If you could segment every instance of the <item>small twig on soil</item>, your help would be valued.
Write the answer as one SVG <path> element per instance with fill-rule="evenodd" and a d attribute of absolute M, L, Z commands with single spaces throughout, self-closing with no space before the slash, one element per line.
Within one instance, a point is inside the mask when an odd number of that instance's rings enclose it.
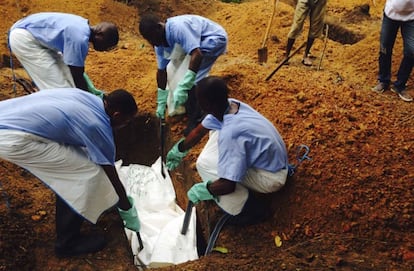
<path fill-rule="evenodd" d="M 332 233 L 328 233 L 325 235 L 333 236 L 337 236 L 342 237 L 339 239 L 354 239 L 364 241 L 374 242 L 378 243 L 389 244 L 390 242 L 378 240 L 367 238 L 352 236 L 341 236 L 338 234 Z"/>
<path fill-rule="evenodd" d="M 365 238 L 353 236 L 343 236 L 339 234 L 331 233 L 324 233 L 316 235 L 314 238 L 295 244 L 285 250 L 288 251 L 308 243 L 315 241 L 319 241 L 323 239 L 327 239 L 330 237 L 338 237 L 335 239 L 353 239 L 363 241 L 375 242 L 376 243 L 389 244 L 390 242 Z"/>
<path fill-rule="evenodd" d="M 85 258 L 84 259 L 93 269 L 94 270 L 98 270 L 98 269 L 89 259 Z"/>
<path fill-rule="evenodd" d="M 288 251 L 295 248 L 310 242 L 315 241 L 321 240 L 323 238 L 323 234 L 320 234 L 315 237 L 310 239 L 303 242 L 298 243 L 286 249 L 286 251 Z"/>
<path fill-rule="evenodd" d="M 25 252 L 27 252 L 27 249 L 25 247 L 21 246 L 18 247 Z"/>

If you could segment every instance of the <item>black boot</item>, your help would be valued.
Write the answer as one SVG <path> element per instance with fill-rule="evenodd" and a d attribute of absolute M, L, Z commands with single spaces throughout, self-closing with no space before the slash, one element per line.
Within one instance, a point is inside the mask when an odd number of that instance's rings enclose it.
<path fill-rule="evenodd" d="M 268 206 L 266 206 L 264 202 L 259 199 L 249 190 L 249 195 L 247 200 L 243 208 L 241 213 L 235 216 L 233 216 L 228 220 L 227 224 L 237 226 L 244 226 L 257 224 L 265 220 L 269 215 Z"/>
<path fill-rule="evenodd" d="M 188 93 L 188 98 L 186 103 L 185 104 L 186 111 L 188 119 L 187 127 L 185 128 L 183 132 L 184 136 L 187 136 L 202 120 L 204 115 L 201 109 L 198 104 L 195 93 L 195 86 L 189 90 Z"/>
<path fill-rule="evenodd" d="M 58 196 L 56 196 L 56 232 L 57 238 L 55 244 L 55 254 L 59 257 L 69 257 L 89 253 L 93 253 L 101 250 L 106 246 L 106 242 L 103 236 L 95 234 L 96 235 L 82 235 L 80 231 L 84 218 L 78 214 L 63 200 Z"/>

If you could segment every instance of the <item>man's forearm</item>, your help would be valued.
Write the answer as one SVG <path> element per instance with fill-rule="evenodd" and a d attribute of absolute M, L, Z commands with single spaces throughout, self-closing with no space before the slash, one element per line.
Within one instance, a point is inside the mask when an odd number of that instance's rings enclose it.
<path fill-rule="evenodd" d="M 157 72 L 156 78 L 157 80 L 157 85 L 160 89 L 164 90 L 166 89 L 167 81 L 167 73 L 165 69 L 163 70 L 158 69 Z"/>
<path fill-rule="evenodd" d="M 131 206 L 127 198 L 126 192 L 124 187 L 120 180 L 116 170 L 114 166 L 108 165 L 101 165 L 112 184 L 119 198 L 118 206 L 120 209 L 127 210 L 131 208 Z"/>
<path fill-rule="evenodd" d="M 76 88 L 82 89 L 83 90 L 88 91 L 88 89 L 86 81 L 83 75 L 84 73 L 84 67 L 79 67 L 69 66 Z"/>

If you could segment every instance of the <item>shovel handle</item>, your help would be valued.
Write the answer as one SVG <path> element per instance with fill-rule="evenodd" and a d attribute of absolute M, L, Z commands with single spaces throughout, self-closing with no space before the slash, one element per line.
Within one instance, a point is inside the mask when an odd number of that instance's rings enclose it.
<path fill-rule="evenodd" d="M 165 177 L 164 167 L 164 161 L 165 143 L 165 120 L 161 118 L 160 119 L 160 135 L 161 159 L 161 173 L 164 179 L 166 176 Z"/>
<path fill-rule="evenodd" d="M 281 62 L 278 65 L 272 72 L 271 74 L 267 76 L 265 80 L 268 81 L 282 66 L 294 55 L 301 49 L 305 46 L 307 42 L 305 42 L 293 52 Z"/>
<path fill-rule="evenodd" d="M 260 48 L 264 48 L 269 34 L 273 19 L 277 5 L 279 0 L 274 0 L 273 3 L 272 9 L 272 13 L 269 19 L 267 27 L 264 38 L 262 43 L 262 47 Z"/>
<path fill-rule="evenodd" d="M 139 251 L 140 251 L 144 248 L 142 239 L 139 232 L 136 232 L 137 238 L 138 238 L 139 246 Z"/>
<path fill-rule="evenodd" d="M 188 229 L 189 224 L 192 212 L 193 204 L 190 200 L 187 205 L 187 206 L 183 223 L 181 233 L 183 235 L 185 235 Z"/>

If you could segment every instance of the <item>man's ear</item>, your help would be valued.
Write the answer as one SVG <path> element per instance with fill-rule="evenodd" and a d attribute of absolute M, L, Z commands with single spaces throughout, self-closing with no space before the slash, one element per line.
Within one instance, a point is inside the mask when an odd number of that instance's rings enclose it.
<path fill-rule="evenodd" d="M 117 118 L 120 114 L 120 112 L 118 111 L 114 111 L 116 112 L 113 112 L 111 117 L 113 118 Z"/>
<path fill-rule="evenodd" d="M 164 31 L 164 27 L 163 23 L 159 22 L 157 25 L 156 32 L 159 33 L 163 33 Z"/>

